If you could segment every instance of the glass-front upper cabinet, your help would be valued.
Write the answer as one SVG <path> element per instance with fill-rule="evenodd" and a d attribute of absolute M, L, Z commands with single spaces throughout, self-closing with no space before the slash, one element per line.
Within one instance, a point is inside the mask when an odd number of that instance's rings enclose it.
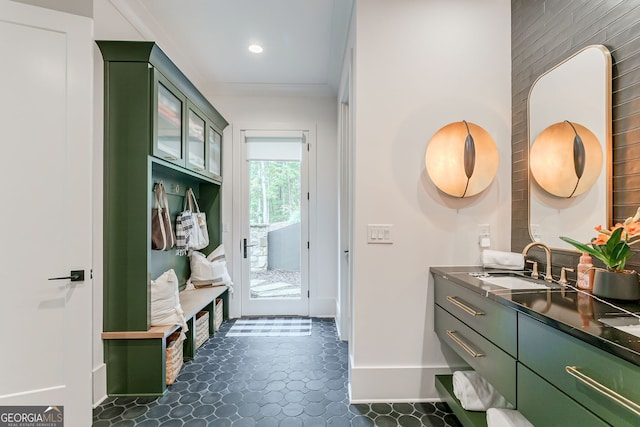
<path fill-rule="evenodd" d="M 187 160 L 187 167 L 198 172 L 205 172 L 205 124 L 204 115 L 197 111 L 193 106 L 189 106 L 188 111 L 187 136 L 187 149 L 188 153 Z"/>
<path fill-rule="evenodd" d="M 207 170 L 208 174 L 217 177 L 221 177 L 221 143 L 222 139 L 221 134 L 216 131 L 213 127 L 209 126 L 207 134 L 207 160 L 208 158 Z"/>
<path fill-rule="evenodd" d="M 156 87 L 156 110 L 154 114 L 155 121 L 153 155 L 177 164 L 184 165 L 184 160 L 183 125 L 184 109 L 186 100 L 183 95 L 161 76 L 158 76 Z"/>

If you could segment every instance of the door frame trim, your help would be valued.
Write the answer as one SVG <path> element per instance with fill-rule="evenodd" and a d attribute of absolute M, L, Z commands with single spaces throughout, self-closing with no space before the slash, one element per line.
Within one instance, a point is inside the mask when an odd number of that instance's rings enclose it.
<path fill-rule="evenodd" d="M 308 133 L 309 150 L 308 155 L 308 190 L 310 194 L 308 208 L 308 239 L 311 247 L 306 252 L 308 259 L 308 283 L 309 297 L 307 301 L 307 314 L 311 315 L 314 302 L 317 298 L 317 286 L 313 272 L 317 270 L 316 259 L 313 255 L 313 245 L 317 240 L 317 136 L 317 124 L 306 122 L 243 122 L 232 124 L 232 216 L 231 237 L 232 247 L 227 250 L 227 255 L 238 296 L 230 305 L 230 317 L 242 317 L 242 248 L 240 243 L 243 237 L 242 230 L 242 220 L 235 220 L 242 217 L 242 194 L 244 182 L 243 171 L 243 131 L 303 131 Z"/>

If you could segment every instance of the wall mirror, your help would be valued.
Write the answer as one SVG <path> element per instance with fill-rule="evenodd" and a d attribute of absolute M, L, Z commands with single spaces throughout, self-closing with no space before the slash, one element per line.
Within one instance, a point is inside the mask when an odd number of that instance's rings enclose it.
<path fill-rule="evenodd" d="M 528 102 L 529 152 L 538 135 L 551 125 L 566 121 L 580 124 L 594 133 L 602 148 L 602 167 L 594 184 L 581 194 L 570 197 L 560 197 L 552 195 L 540 186 L 529 171 L 529 231 L 532 240 L 542 242 L 554 249 L 575 250 L 572 246 L 559 239 L 559 236 L 568 236 L 581 241 L 587 242 L 597 234 L 594 230 L 595 225 L 609 226 L 611 219 L 611 161 L 611 56 L 606 46 L 594 45 L 583 49 L 539 77 L 532 86 Z"/>

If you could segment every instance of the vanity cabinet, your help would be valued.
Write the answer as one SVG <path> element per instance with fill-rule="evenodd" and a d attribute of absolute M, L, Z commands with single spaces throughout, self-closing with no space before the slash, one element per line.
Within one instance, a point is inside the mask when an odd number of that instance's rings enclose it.
<path fill-rule="evenodd" d="M 435 303 L 442 308 L 496 345 L 511 356 L 515 358 L 517 354 L 517 327 L 515 311 L 477 293 L 452 282 L 443 277 L 434 276 L 435 285 L 434 292 Z"/>
<path fill-rule="evenodd" d="M 103 335 L 107 368 L 107 393 L 120 396 L 161 395 L 167 390 L 164 382 L 165 340 L 175 327 L 150 327 L 150 281 L 170 269 L 174 269 L 182 288 L 190 274 L 188 257 L 176 255 L 176 250 L 162 251 L 151 249 L 151 215 L 154 183 L 162 181 L 166 188 L 172 222 L 182 209 L 187 188 L 193 189 L 201 211 L 206 214 L 210 245 L 202 250 L 206 255 L 221 243 L 221 178 L 219 169 L 212 174 L 207 155 L 212 152 L 219 165 L 221 135 L 228 123 L 154 42 L 97 41 L 104 60 L 104 173 L 103 280 L 104 296 Z M 213 304 L 218 296 L 227 298 L 226 289 L 216 289 L 216 296 L 199 290 L 180 294 L 192 301 L 193 315 L 187 320 L 191 325 L 198 311 L 205 308 L 213 320 Z M 218 154 L 207 147 L 207 135 L 212 132 L 218 135 Z M 185 346 L 185 360 L 193 355 L 192 336 Z"/>
<path fill-rule="evenodd" d="M 530 422 L 536 426 L 553 427 L 580 426 L 596 427 L 609 425 L 582 406 L 578 404 L 565 394 L 520 363 L 518 363 L 517 373 L 518 383 L 518 410 L 527 417 Z"/>
<path fill-rule="evenodd" d="M 639 426 L 640 416 L 624 405 L 628 402 L 640 402 L 640 370 L 637 366 L 544 324 L 526 315 L 520 313 L 518 319 L 519 347 L 519 359 L 523 366 L 521 371 L 529 373 L 528 377 L 538 376 L 540 381 L 550 383 L 568 398 L 575 400 L 591 412 L 612 425 L 619 426 Z M 533 423 L 537 425 L 550 425 L 543 423 L 543 414 L 524 408 Z M 526 391 L 527 386 L 522 384 L 523 394 L 518 394 L 518 406 L 526 405 L 530 397 Z M 576 405 L 562 405 L 565 412 Z M 640 408 L 636 404 L 634 408 L 637 412 Z"/>
<path fill-rule="evenodd" d="M 615 344 L 600 337 L 575 331 L 575 324 L 562 324 L 574 314 L 583 326 L 580 309 L 575 303 L 575 295 L 571 296 L 563 288 L 535 291 L 523 291 L 520 295 L 504 288 L 496 290 L 466 272 L 450 273 L 447 267 L 432 268 L 434 288 L 434 328 L 440 340 L 455 351 L 469 366 L 485 378 L 527 418 L 536 426 L 636 426 L 640 425 L 640 367 L 616 351 L 604 351 L 610 346 L 626 345 L 635 350 L 635 342 L 630 335 L 621 336 Z M 465 411 L 453 394 L 451 375 L 436 377 L 436 388 L 464 426 L 486 426 L 485 413 Z M 596 329 L 597 318 L 591 318 L 591 327 Z M 614 332 L 607 330 L 604 336 L 610 336 Z M 531 307 L 541 307 L 541 312 Z M 614 308 L 607 310 L 614 315 Z"/>
<path fill-rule="evenodd" d="M 506 399 L 515 405 L 516 399 L 517 313 L 513 310 L 463 287 L 449 280 L 444 276 L 434 275 L 434 290 L 435 310 L 434 317 L 435 331 L 441 340 L 449 346 L 472 368 L 491 383 Z M 453 395 L 451 376 L 438 376 L 436 386 L 443 399 L 447 402 L 460 421 L 472 426 L 486 426 L 486 418 L 483 413 L 465 411 Z"/>

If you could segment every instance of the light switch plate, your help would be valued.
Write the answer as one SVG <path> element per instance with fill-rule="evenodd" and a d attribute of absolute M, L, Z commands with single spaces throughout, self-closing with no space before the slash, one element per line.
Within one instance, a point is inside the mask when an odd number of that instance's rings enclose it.
<path fill-rule="evenodd" d="M 372 244 L 393 244 L 392 236 L 392 232 L 393 224 L 368 224 L 367 229 L 367 243 Z"/>

